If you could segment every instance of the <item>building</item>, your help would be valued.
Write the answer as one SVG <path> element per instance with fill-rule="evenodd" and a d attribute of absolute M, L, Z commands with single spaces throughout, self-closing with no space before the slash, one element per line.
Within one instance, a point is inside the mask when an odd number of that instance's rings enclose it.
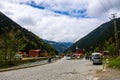
<path fill-rule="evenodd" d="M 76 49 L 76 54 L 79 54 L 84 55 L 85 54 L 85 50 L 83 49 L 78 49 L 77 51 Z"/>
<path fill-rule="evenodd" d="M 21 56 L 24 57 L 28 57 L 28 54 L 25 52 L 20 51 L 19 54 L 23 55 Z"/>
<path fill-rule="evenodd" d="M 29 50 L 29 57 L 37 57 L 44 56 L 41 50 L 37 49 L 39 50 Z"/>

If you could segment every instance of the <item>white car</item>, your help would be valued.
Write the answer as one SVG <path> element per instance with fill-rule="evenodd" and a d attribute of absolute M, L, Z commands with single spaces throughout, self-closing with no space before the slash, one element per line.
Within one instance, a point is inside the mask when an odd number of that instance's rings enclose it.
<path fill-rule="evenodd" d="M 67 55 L 66 58 L 68 60 L 72 59 L 71 58 L 71 55 Z"/>

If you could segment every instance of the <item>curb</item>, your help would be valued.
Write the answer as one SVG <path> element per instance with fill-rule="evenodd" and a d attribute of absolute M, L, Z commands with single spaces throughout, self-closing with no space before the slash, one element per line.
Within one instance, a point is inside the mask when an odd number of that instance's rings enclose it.
<path fill-rule="evenodd" d="M 57 62 L 59 59 L 57 60 L 52 62 L 48 62 L 43 64 L 34 65 L 28 66 L 17 67 L 17 66 L 12 68 L 2 69 L 0 69 L 0 72 L 3 72 L 15 70 L 24 69 L 34 67 L 40 66 L 48 64 Z"/>

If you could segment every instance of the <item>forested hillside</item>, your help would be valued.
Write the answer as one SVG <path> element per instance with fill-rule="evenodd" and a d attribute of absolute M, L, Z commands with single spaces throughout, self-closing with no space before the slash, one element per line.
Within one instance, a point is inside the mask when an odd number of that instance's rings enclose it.
<path fill-rule="evenodd" d="M 75 43 L 74 42 L 73 46 L 71 46 L 68 50 L 67 48 L 66 53 L 67 51 L 71 51 L 75 52 L 76 46 L 80 49 L 85 49 L 87 51 L 102 50 L 109 50 L 114 48 L 115 50 L 115 42 L 114 29 L 113 24 L 114 26 L 113 21 L 113 20 L 110 21 L 105 23 L 101 25 L 97 28 L 91 32 L 86 36 L 79 40 Z M 120 46 L 120 18 L 118 18 L 119 19 L 116 19 L 118 33 L 119 43 Z"/>
<path fill-rule="evenodd" d="M 53 55 L 57 53 L 57 51 L 50 45 L 46 43 L 41 39 L 37 36 L 31 32 L 23 28 L 19 25 L 6 16 L 2 13 L 0 11 L 0 59 L 4 58 L 7 54 L 9 56 L 13 56 L 17 53 L 22 50 L 26 50 L 25 51 L 33 49 L 42 49 L 40 50 L 44 53 L 50 53 L 48 54 Z"/>

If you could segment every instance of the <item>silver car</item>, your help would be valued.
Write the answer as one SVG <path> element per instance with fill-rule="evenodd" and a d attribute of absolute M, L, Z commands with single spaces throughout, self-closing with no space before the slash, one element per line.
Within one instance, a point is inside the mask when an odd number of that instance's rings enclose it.
<path fill-rule="evenodd" d="M 101 64 L 102 66 L 102 58 L 100 54 L 97 54 L 92 57 L 93 62 L 93 66 L 95 64 Z"/>

